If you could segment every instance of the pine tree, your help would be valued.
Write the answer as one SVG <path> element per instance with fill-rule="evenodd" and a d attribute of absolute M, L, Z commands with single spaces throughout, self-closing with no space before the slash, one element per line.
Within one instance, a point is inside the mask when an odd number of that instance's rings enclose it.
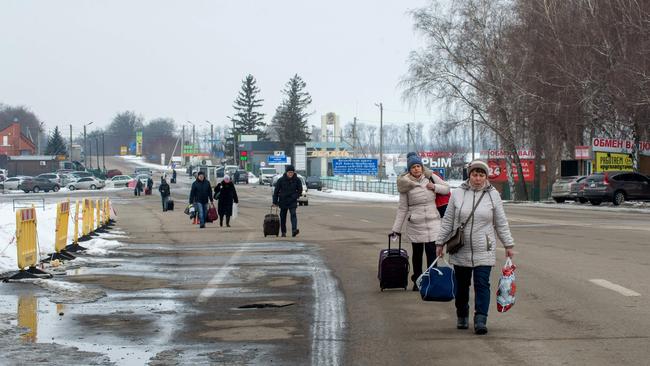
<path fill-rule="evenodd" d="M 266 139 L 265 124 L 263 121 L 265 114 L 258 112 L 257 109 L 261 107 L 264 100 L 257 97 L 260 92 L 260 88 L 256 84 L 256 80 L 253 75 L 248 74 L 242 82 L 242 86 L 233 106 L 236 112 L 232 119 L 235 123 L 235 132 L 239 135 L 244 134 L 257 135 L 260 140 Z"/>
<path fill-rule="evenodd" d="M 293 150 L 294 143 L 301 143 L 309 140 L 308 123 L 308 118 L 312 113 L 308 112 L 307 110 L 312 101 L 310 94 L 306 91 L 306 84 L 301 77 L 296 74 L 285 85 L 285 89 L 281 92 L 286 96 L 282 103 L 277 109 L 272 121 L 275 130 L 278 136 L 279 141 L 287 153 Z"/>
<path fill-rule="evenodd" d="M 67 147 L 65 142 L 57 126 L 56 126 L 53 132 L 49 137 L 45 153 L 47 155 L 65 155 L 67 152 Z"/>

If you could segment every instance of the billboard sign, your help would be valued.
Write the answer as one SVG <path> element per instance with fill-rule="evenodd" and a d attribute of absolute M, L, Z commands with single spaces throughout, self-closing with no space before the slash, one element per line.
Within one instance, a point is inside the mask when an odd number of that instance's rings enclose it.
<path fill-rule="evenodd" d="M 294 161 L 295 169 L 298 171 L 305 171 L 307 170 L 306 157 L 306 146 L 304 145 L 295 145 L 294 148 Z"/>
<path fill-rule="evenodd" d="M 378 159 L 332 159 L 333 175 L 358 175 L 377 176 L 378 172 Z"/>
<path fill-rule="evenodd" d="M 277 156 L 273 155 L 275 156 L 268 156 L 267 159 L 267 164 L 270 165 L 286 165 L 288 164 L 288 160 L 286 156 Z"/>
<path fill-rule="evenodd" d="M 142 131 L 137 131 L 136 134 L 136 156 L 141 156 L 142 154 L 142 142 L 143 140 Z"/>
<path fill-rule="evenodd" d="M 126 146 L 121 146 L 120 149 L 120 155 L 123 156 L 128 155 L 128 147 Z"/>
<path fill-rule="evenodd" d="M 619 153 L 595 152 L 595 159 L 594 172 L 617 171 L 633 171 L 634 169 L 632 156 L 631 154 Z"/>
<path fill-rule="evenodd" d="M 488 173 L 488 177 L 490 181 L 495 182 L 507 182 L 506 160 L 501 159 L 497 160 L 489 160 L 488 165 L 490 170 Z M 534 160 L 521 160 L 522 168 L 525 182 L 534 182 L 535 167 Z M 516 164 L 513 162 L 511 167 L 513 172 L 513 177 L 515 182 L 519 182 L 519 176 L 517 170 Z"/>

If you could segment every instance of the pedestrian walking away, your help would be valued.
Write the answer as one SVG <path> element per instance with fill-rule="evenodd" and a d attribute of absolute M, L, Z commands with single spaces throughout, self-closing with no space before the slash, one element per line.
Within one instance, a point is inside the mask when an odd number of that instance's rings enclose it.
<path fill-rule="evenodd" d="M 418 291 L 416 281 L 422 273 L 422 263 L 424 251 L 426 254 L 427 267 L 431 265 L 435 258 L 435 241 L 440 229 L 440 216 L 435 204 L 436 195 L 449 193 L 449 185 L 438 177 L 432 174 L 427 178 L 424 172 L 422 161 L 416 154 L 409 156 L 407 163 L 408 173 L 399 176 L 397 180 L 397 186 L 400 193 L 398 208 L 392 230 L 392 235 L 401 235 L 402 228 L 406 222 L 407 228 L 407 235 L 412 245 L 412 260 L 413 274 L 410 278 L 413 282 L 413 291 Z M 434 183 L 429 179 L 433 179 Z"/>
<path fill-rule="evenodd" d="M 214 198 L 218 201 L 217 208 L 221 227 L 223 226 L 224 216 L 226 220 L 226 226 L 230 228 L 230 220 L 233 213 L 233 205 L 238 203 L 238 198 L 235 187 L 229 175 L 225 175 L 223 181 L 218 184 L 215 188 Z"/>
<path fill-rule="evenodd" d="M 163 212 L 167 211 L 167 202 L 170 198 L 171 193 L 170 192 L 170 187 L 168 183 L 166 181 L 164 177 L 160 179 L 162 180 L 161 181 L 158 189 L 161 195 L 162 204 L 163 210 Z"/>
<path fill-rule="evenodd" d="M 137 179 L 136 177 L 136 182 L 134 190 L 134 195 L 136 196 L 140 196 L 143 190 L 144 185 L 143 184 L 140 179 Z"/>
<path fill-rule="evenodd" d="M 292 165 L 287 165 L 284 174 L 276 183 L 273 195 L 273 205 L 280 207 L 280 222 L 281 236 L 286 238 L 286 230 L 287 232 L 286 221 L 287 213 L 290 213 L 292 228 L 292 236 L 294 237 L 299 234 L 296 211 L 298 198 L 302 195 L 302 183 L 298 177 L 296 176 L 295 169 Z"/>
<path fill-rule="evenodd" d="M 200 228 L 204 228 L 205 224 L 208 207 L 208 201 L 213 204 L 212 189 L 210 183 L 205 177 L 204 172 L 198 172 L 196 179 L 192 184 L 189 199 L 189 203 L 194 205 L 197 214 L 199 218 Z"/>
<path fill-rule="evenodd" d="M 153 192 L 152 191 L 154 183 L 152 178 L 150 176 L 147 180 L 146 189 L 146 194 L 149 195 Z"/>
<path fill-rule="evenodd" d="M 176 170 L 174 169 L 172 169 L 172 175 L 171 182 L 172 184 L 176 184 L 177 174 Z"/>
<path fill-rule="evenodd" d="M 455 301 L 458 329 L 467 329 L 469 325 L 469 288 L 473 281 L 475 297 L 474 311 L 474 329 L 476 334 L 487 334 L 487 321 L 490 299 L 490 272 L 496 261 L 497 235 L 504 246 L 507 259 L 512 257 L 514 243 L 499 193 L 487 180 L 488 165 L 480 160 L 474 160 L 468 166 L 469 178 L 457 189 L 452 192 L 436 243 L 436 255 L 443 256 L 443 245 L 458 232 L 462 241 L 455 253 L 450 253 L 450 264 L 454 265 L 457 287 Z M 466 226 L 461 227 L 466 221 Z"/>

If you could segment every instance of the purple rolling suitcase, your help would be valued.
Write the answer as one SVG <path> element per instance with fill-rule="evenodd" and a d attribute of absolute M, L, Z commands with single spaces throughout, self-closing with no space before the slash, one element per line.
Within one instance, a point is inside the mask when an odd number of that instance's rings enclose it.
<path fill-rule="evenodd" d="M 380 284 L 381 291 L 392 288 L 402 288 L 407 290 L 408 286 L 409 263 L 409 259 L 407 251 L 401 247 L 401 235 L 398 233 L 399 241 L 399 249 L 391 249 L 390 246 L 391 239 L 389 234 L 388 239 L 388 249 L 384 249 L 380 251 L 378 270 L 378 277 Z"/>

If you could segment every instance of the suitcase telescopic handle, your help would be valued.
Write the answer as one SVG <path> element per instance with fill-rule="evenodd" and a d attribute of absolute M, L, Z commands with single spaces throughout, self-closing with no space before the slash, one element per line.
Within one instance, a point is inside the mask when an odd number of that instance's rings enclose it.
<path fill-rule="evenodd" d="M 388 248 L 390 251 L 391 247 L 392 236 L 393 234 L 397 236 L 398 236 L 399 250 L 401 250 L 401 237 L 402 239 L 401 233 L 390 233 L 392 234 L 388 234 Z"/>
<path fill-rule="evenodd" d="M 276 215 L 278 211 L 278 207 L 273 205 L 270 208 L 270 213 L 273 214 L 275 210 L 275 213 Z"/>

